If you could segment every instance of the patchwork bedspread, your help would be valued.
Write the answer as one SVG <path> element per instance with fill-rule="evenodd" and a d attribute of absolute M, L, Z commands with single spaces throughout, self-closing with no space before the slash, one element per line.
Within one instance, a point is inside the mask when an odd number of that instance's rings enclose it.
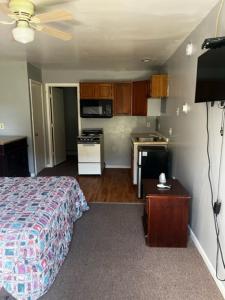
<path fill-rule="evenodd" d="M 71 177 L 53 177 L 19 178 L 0 178 L 0 287 L 3 287 L 17 299 L 26 300 L 36 299 L 45 293 L 53 282 L 69 250 L 69 244 L 72 238 L 73 224 L 82 214 L 88 207 L 83 194 L 76 180 Z"/>

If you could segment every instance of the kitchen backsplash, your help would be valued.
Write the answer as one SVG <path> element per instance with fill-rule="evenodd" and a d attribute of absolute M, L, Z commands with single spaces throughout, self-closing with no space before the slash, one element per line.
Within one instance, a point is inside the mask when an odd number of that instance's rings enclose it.
<path fill-rule="evenodd" d="M 144 132 L 155 131 L 155 117 L 145 117 L 123 116 L 118 116 L 108 119 L 89 119 L 81 118 L 81 128 L 104 128 L 104 146 L 105 160 L 106 166 L 115 167 L 130 167 L 130 159 L 131 147 L 130 134 L 134 132 Z"/>

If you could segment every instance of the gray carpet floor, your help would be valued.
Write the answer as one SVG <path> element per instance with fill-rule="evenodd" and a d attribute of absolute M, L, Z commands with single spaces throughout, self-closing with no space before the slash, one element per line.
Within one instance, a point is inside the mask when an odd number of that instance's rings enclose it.
<path fill-rule="evenodd" d="M 92 204 L 90 210 L 81 219 L 76 222 L 74 229 L 74 235 L 70 251 L 54 283 L 48 292 L 40 300 L 120 300 L 124 299 L 139 300 L 165 300 L 212 300 L 223 299 L 205 265 L 192 242 L 189 242 L 188 248 L 183 249 L 173 248 L 151 248 L 145 245 L 141 218 L 144 206 L 133 204 Z"/>

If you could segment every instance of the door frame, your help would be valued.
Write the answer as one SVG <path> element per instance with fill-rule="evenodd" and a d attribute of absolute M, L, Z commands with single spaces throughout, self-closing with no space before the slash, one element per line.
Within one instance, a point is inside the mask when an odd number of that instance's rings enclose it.
<path fill-rule="evenodd" d="M 78 83 L 45 83 L 45 89 L 46 109 L 46 120 L 47 140 L 47 144 L 49 156 L 49 161 L 47 165 L 45 166 L 50 167 L 54 167 L 53 148 L 52 125 L 51 122 L 51 96 L 49 91 L 51 87 L 56 87 L 60 88 L 65 87 L 73 87 L 77 89 L 77 110 L 78 130 L 78 131 L 80 135 L 81 127 L 80 108 L 80 84 Z"/>
<path fill-rule="evenodd" d="M 33 153 L 34 167 L 34 174 L 36 177 L 37 173 L 37 162 L 36 158 L 37 158 L 36 154 L 35 139 L 34 120 L 33 109 L 32 87 L 32 83 L 36 84 L 41 86 L 41 106 L 43 121 L 42 125 L 43 129 L 43 135 L 44 151 L 44 155 L 45 167 L 46 165 L 46 144 L 45 121 L 44 102 L 43 87 L 43 83 L 40 82 L 32 79 L 29 79 L 29 83 L 30 101 L 31 119 L 32 138 Z"/>

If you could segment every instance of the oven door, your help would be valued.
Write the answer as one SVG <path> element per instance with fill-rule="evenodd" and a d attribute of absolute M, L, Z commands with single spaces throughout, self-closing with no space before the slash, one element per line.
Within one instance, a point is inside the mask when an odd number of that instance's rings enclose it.
<path fill-rule="evenodd" d="M 80 104 L 80 113 L 81 117 L 86 118 L 108 118 L 112 117 L 112 100 L 99 100 L 91 99 L 89 100 L 85 99 L 81 99 Z"/>
<path fill-rule="evenodd" d="M 88 143 L 80 144 L 79 142 L 78 147 L 78 162 L 87 163 L 93 163 L 97 162 L 100 163 L 101 161 L 101 155 L 100 144 Z"/>

